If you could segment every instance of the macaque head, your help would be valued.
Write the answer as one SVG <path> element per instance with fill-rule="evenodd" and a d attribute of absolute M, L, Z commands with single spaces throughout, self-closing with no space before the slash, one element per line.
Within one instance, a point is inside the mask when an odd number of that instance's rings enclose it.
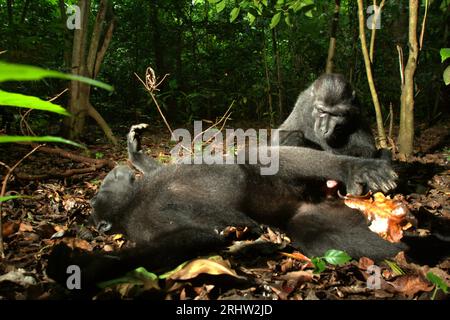
<path fill-rule="evenodd" d="M 311 92 L 313 100 L 311 113 L 314 120 L 314 133 L 319 139 L 331 144 L 334 141 L 341 141 L 345 140 L 345 135 L 348 135 L 354 125 L 353 121 L 358 121 L 359 109 L 355 98 L 355 94 L 350 85 L 346 80 L 343 75 L 337 74 L 324 74 L 313 83 Z"/>
<path fill-rule="evenodd" d="M 135 180 L 135 174 L 128 166 L 120 165 L 111 170 L 103 181 L 97 194 L 91 199 L 90 203 L 93 209 L 93 212 L 91 217 L 95 225 L 99 231 L 104 232 L 108 231 L 117 225 L 122 218 L 123 213 L 123 209 L 129 202 L 133 193 L 133 184 Z"/>

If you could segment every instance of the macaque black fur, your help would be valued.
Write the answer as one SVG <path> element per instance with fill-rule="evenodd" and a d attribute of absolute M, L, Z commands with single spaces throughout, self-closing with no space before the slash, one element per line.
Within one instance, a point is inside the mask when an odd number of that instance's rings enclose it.
<path fill-rule="evenodd" d="M 88 254 L 71 250 L 63 245 L 56 246 L 49 258 L 47 274 L 62 284 L 67 280 L 66 267 L 74 263 L 82 269 L 82 289 L 94 290 L 96 283 L 117 277 L 140 266 L 156 271 L 170 267 L 197 256 L 224 248 L 231 243 L 221 232 L 228 226 L 248 227 L 253 234 L 261 234 L 261 224 L 279 228 L 287 233 L 295 247 L 310 256 L 322 256 L 326 250 L 337 249 L 345 251 L 354 258 L 366 256 L 378 261 L 390 257 L 407 248 L 403 243 L 393 244 L 382 239 L 368 229 L 366 220 L 361 213 L 345 206 L 342 201 L 326 199 L 323 190 L 326 181 L 330 179 L 343 182 L 351 193 L 358 194 L 362 189 L 361 185 L 368 185 L 374 190 L 388 191 L 396 187 L 396 175 L 387 161 L 335 155 L 327 152 L 297 147 L 279 147 L 280 171 L 274 176 L 260 176 L 260 164 L 228 165 L 161 165 L 143 153 L 140 147 L 140 133 L 146 126 L 139 125 L 132 127 L 128 136 L 129 157 L 135 167 L 143 172 L 143 177 L 135 178 L 133 170 L 126 166 L 119 166 L 112 170 L 104 180 L 98 193 L 91 201 L 93 209 L 92 219 L 101 229 L 124 233 L 136 243 L 136 247 L 113 252 Z"/>
<path fill-rule="evenodd" d="M 97 195 L 92 199 L 93 219 L 100 229 L 123 232 L 136 243 L 136 247 L 109 254 L 95 254 L 91 255 L 70 253 L 67 248 L 60 247 L 55 249 L 50 258 L 47 272 L 49 276 L 64 283 L 66 266 L 70 264 L 77 264 L 81 267 L 85 286 L 117 276 L 138 266 L 144 266 L 152 270 L 175 264 L 209 251 L 226 247 L 228 241 L 220 232 L 229 226 L 248 227 L 252 232 L 259 233 L 261 223 L 285 230 L 299 249 L 309 255 L 319 256 L 329 249 L 342 249 L 354 257 L 368 256 L 377 260 L 392 256 L 405 247 L 384 241 L 368 229 L 365 219 L 360 213 L 339 203 L 325 200 L 323 190 L 326 180 L 332 179 L 343 182 L 352 193 L 361 193 L 361 186 L 367 184 L 373 189 L 387 191 L 395 187 L 396 175 L 386 161 L 375 159 L 366 159 L 336 155 L 326 152 L 296 147 L 278 147 L 280 162 L 277 175 L 260 176 L 260 165 L 159 165 L 151 158 L 142 153 L 140 146 L 140 133 L 145 127 L 133 126 L 128 136 L 128 152 L 133 165 L 144 173 L 141 178 L 135 178 L 133 171 L 127 166 L 118 166 L 107 175 Z"/>
<path fill-rule="evenodd" d="M 302 146 L 330 152 L 336 154 L 368 158 L 380 157 L 389 158 L 387 151 L 376 151 L 375 142 L 368 123 L 362 113 L 360 105 L 350 85 L 342 74 L 324 74 L 315 81 L 304 91 L 300 94 L 290 115 L 279 128 L 280 132 L 280 145 L 293 146 Z"/>

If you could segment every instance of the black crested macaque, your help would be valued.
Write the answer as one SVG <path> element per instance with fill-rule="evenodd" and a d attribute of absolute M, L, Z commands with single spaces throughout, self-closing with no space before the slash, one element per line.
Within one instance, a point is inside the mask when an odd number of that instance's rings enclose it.
<path fill-rule="evenodd" d="M 357 211 L 346 207 L 343 203 L 326 200 L 323 190 L 326 181 L 331 179 L 344 183 L 351 194 L 360 194 L 363 185 L 369 185 L 372 190 L 388 191 L 395 188 L 397 176 L 387 161 L 335 155 L 328 152 L 298 147 L 277 147 L 279 152 L 279 169 L 278 174 L 261 176 L 259 164 L 227 165 L 159 165 L 140 150 L 140 133 L 146 126 L 139 125 L 132 127 L 128 136 L 128 151 L 133 164 L 145 174 L 140 178 L 135 178 L 132 170 L 125 166 L 117 166 L 105 178 L 97 195 L 92 199 L 93 219 L 104 230 L 111 229 L 125 233 L 132 240 L 136 242 L 136 247 L 106 254 L 88 254 L 72 251 L 63 246 L 56 246 L 50 257 L 46 274 L 63 284 L 67 280 L 66 267 L 72 264 L 80 265 L 82 272 L 82 287 L 87 288 L 98 282 L 116 277 L 139 266 L 144 266 L 153 270 L 175 265 L 189 259 L 227 246 L 230 242 L 220 232 L 229 226 L 248 226 L 254 233 L 259 233 L 261 224 L 277 227 L 287 232 L 294 245 L 307 255 L 315 256 L 322 255 L 327 249 L 341 249 L 354 258 L 365 256 L 378 260 L 393 256 L 406 247 L 401 244 L 390 244 L 368 229 L 365 218 Z"/>
<path fill-rule="evenodd" d="M 280 145 L 293 146 L 302 146 L 330 152 L 336 154 L 367 158 L 382 157 L 387 159 L 390 155 L 387 150 L 381 153 L 377 152 L 374 139 L 368 123 L 363 117 L 361 108 L 350 85 L 342 74 L 324 74 L 317 79 L 304 91 L 300 94 L 290 115 L 279 128 L 280 132 Z"/>

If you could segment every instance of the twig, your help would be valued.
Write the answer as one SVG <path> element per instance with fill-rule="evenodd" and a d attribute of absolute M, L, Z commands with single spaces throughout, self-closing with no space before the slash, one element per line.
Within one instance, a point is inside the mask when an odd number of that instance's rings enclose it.
<path fill-rule="evenodd" d="M 404 63 L 402 47 L 399 45 L 396 46 L 398 52 L 399 62 L 399 66 L 401 81 L 401 86 L 403 86 L 405 82 L 404 77 Z"/>
<path fill-rule="evenodd" d="M 0 193 L 0 197 L 3 197 L 6 191 L 7 181 L 8 183 L 9 178 L 14 170 L 27 158 L 38 149 L 42 147 L 42 145 L 39 145 L 35 147 L 21 159 L 17 162 L 10 168 L 9 169 L 2 182 L 2 187 Z M 4 247 L 2 231 L 2 216 L 1 212 L 2 204 L 0 201 L 0 258 L 4 259 Z"/>
<path fill-rule="evenodd" d="M 165 79 L 169 74 L 164 75 L 164 77 L 158 83 L 157 80 L 154 70 L 150 67 L 148 67 L 146 71 L 145 82 L 135 73 L 134 73 L 137 78 L 139 79 L 151 96 L 164 122 L 171 134 L 172 137 L 173 135 L 173 131 L 167 121 L 155 97 L 154 92 L 155 91 L 159 91 L 158 87 Z"/>
<path fill-rule="evenodd" d="M 381 12 L 385 4 L 385 0 L 381 0 L 380 6 L 377 6 L 377 4 L 376 0 L 373 0 L 373 6 L 375 14 L 375 18 L 373 19 L 372 20 L 372 29 L 370 43 L 370 51 L 369 49 L 370 55 L 369 53 L 371 63 L 373 64 L 374 59 L 373 54 L 374 56 L 374 51 L 376 32 L 376 24 L 379 20 L 381 15 Z"/>
<path fill-rule="evenodd" d="M 223 120 L 223 123 L 220 130 L 213 135 L 210 139 L 204 143 L 205 144 L 209 142 L 214 138 L 215 138 L 218 133 L 221 132 L 227 121 L 231 115 L 231 113 L 230 111 L 233 106 L 235 102 L 235 100 L 233 100 L 233 101 L 229 107 L 219 121 L 209 127 L 205 130 L 195 136 L 192 142 L 192 149 L 194 146 L 194 144 L 198 137 L 202 135 L 211 129 L 219 125 Z"/>
<path fill-rule="evenodd" d="M 390 118 L 389 127 L 388 136 L 392 141 L 392 133 L 393 129 L 394 119 L 393 106 L 391 101 L 389 108 L 389 112 Z"/>
<path fill-rule="evenodd" d="M 35 134 L 29 125 L 26 119 L 29 116 L 30 112 L 34 109 L 29 109 L 23 114 L 24 115 L 20 114 L 21 118 L 20 123 L 20 129 L 23 135 L 31 135 L 35 136 Z M 64 90 L 47 101 L 51 102 L 57 99 L 69 89 L 67 88 L 64 89 Z M 26 127 L 27 131 L 25 134 L 24 130 L 24 126 Z"/>
<path fill-rule="evenodd" d="M 429 4 L 429 1 L 427 0 L 425 0 L 425 11 L 422 23 L 421 30 L 419 45 L 419 49 L 420 51 L 422 50 L 424 34 L 425 30 L 425 27 L 427 16 Z"/>

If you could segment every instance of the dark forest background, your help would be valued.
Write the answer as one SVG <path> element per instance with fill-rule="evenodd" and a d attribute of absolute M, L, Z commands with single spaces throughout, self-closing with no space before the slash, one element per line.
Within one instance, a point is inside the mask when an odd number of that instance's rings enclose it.
<path fill-rule="evenodd" d="M 340 3 L 333 71 L 343 73 L 349 79 L 368 113 L 374 115 L 359 38 L 357 1 L 283 1 L 171 0 L 124 0 L 110 2 L 114 31 L 97 79 L 114 86 L 115 91 L 111 93 L 97 88 L 91 88 L 91 102 L 113 129 L 144 121 L 152 123 L 159 122 L 160 117 L 150 97 L 134 73 L 143 77 L 148 66 L 152 67 L 160 79 L 166 74 L 170 74 L 159 88 L 157 98 L 170 123 L 185 124 L 200 119 L 212 120 L 223 115 L 234 100 L 232 120 L 261 122 L 273 126 L 279 124 L 290 112 L 300 91 L 325 71 L 335 4 Z M 0 58 L 9 62 L 28 64 L 71 73 L 70 59 L 74 32 L 66 28 L 63 2 L 55 0 L 0 0 L 0 51 L 7 50 Z M 448 0 L 434 0 L 421 3 L 419 14 L 419 31 L 426 3 L 429 7 L 415 80 L 415 118 L 431 124 L 449 112 L 448 91 L 442 79 L 445 64 L 441 63 L 440 48 L 448 47 L 449 7 Z M 377 30 L 372 67 L 384 118 L 388 118 L 390 104 L 394 112 L 395 124 L 398 124 L 401 89 L 398 46 L 402 49 L 406 64 L 408 49 L 408 1 L 386 1 L 381 15 L 381 29 Z M 67 82 L 50 79 L 38 82 L 11 82 L 2 84 L 3 89 L 49 99 L 67 87 Z M 36 134 L 54 134 L 60 131 L 61 116 L 36 112 L 29 120 Z M 100 5 L 98 1 L 92 1 L 88 15 L 90 32 Z M 69 98 L 67 93 L 58 98 L 57 103 L 67 107 Z M 366 28 L 366 36 L 370 39 L 371 30 Z M 9 117 L 18 110 L 9 109 Z M 366 6 L 374 3 L 366 1 Z"/>

